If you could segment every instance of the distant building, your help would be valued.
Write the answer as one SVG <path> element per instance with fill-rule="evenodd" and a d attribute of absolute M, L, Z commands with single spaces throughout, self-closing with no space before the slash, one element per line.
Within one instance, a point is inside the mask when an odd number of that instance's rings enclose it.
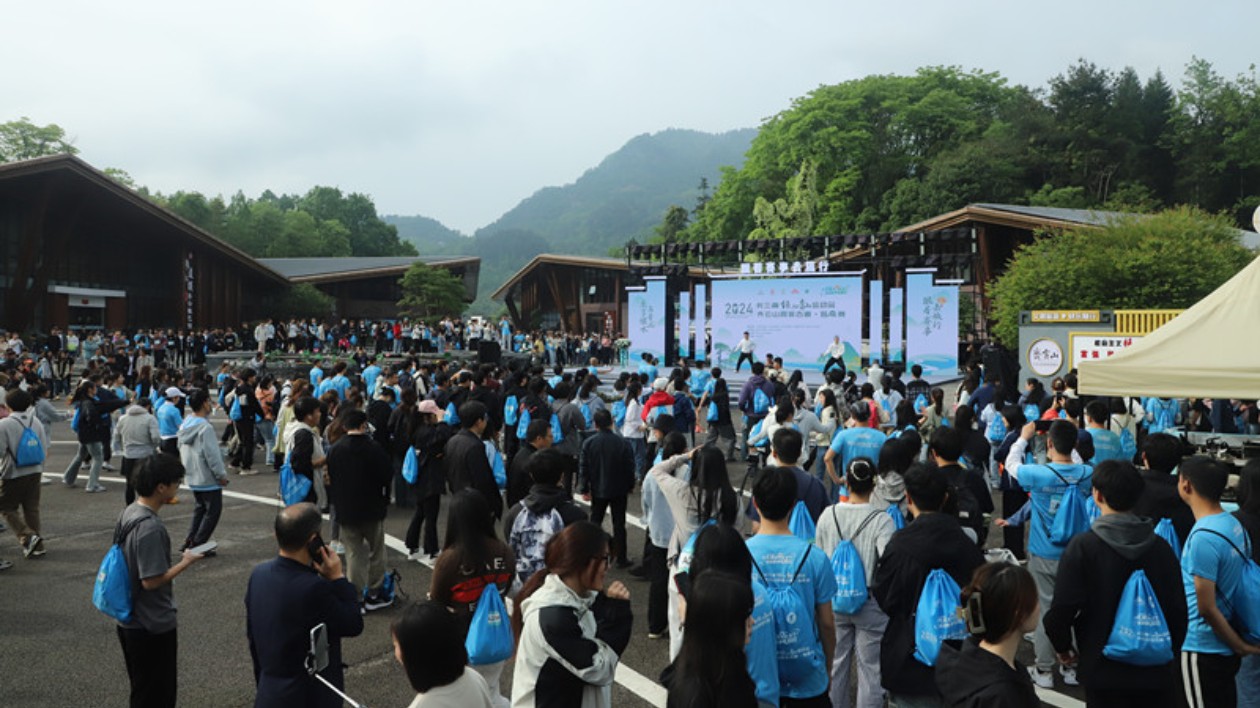
<path fill-rule="evenodd" d="M 146 327 L 191 328 L 234 326 L 271 316 L 266 307 L 293 283 L 310 282 L 337 298 L 338 317 L 396 317 L 397 279 L 414 261 L 426 261 L 450 269 L 464 280 L 469 303 L 475 299 L 480 259 L 363 258 L 331 259 L 276 259 L 270 266 L 123 186 L 75 156 L 59 155 L 0 165 L 0 325 L 0 329 L 45 331 L 53 326 L 114 329 Z"/>

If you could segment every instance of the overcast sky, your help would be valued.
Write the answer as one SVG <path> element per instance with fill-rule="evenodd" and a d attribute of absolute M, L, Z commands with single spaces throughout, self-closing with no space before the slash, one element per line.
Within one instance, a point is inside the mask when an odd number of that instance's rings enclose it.
<path fill-rule="evenodd" d="M 268 0 L 192 3 L 130 0 L 121 3 L 75 2 L 5 3 L 0 58 L 0 122 L 28 115 L 34 122 L 61 124 L 92 165 L 126 169 L 138 183 L 163 192 L 187 189 L 208 193 L 302 192 L 319 183 L 372 195 L 381 213 L 424 214 L 470 234 L 543 186 L 568 184 L 635 135 L 675 127 L 716 132 L 757 125 L 815 87 L 877 73 L 909 73 L 921 65 L 952 64 L 1000 72 L 1013 82 L 1040 86 L 1081 56 L 1107 68 L 1135 67 L 1144 80 L 1159 67 L 1177 86 L 1192 54 L 1208 59 L 1227 78 L 1246 71 L 1257 54 L 1260 3 L 1104 0 L 1039 3 L 915 0 L 885 3 L 649 0 L 314 2 Z"/>

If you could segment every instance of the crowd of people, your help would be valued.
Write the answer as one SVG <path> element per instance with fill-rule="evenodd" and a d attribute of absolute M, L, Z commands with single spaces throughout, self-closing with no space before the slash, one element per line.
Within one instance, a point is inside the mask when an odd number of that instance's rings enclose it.
<path fill-rule="evenodd" d="M 37 360 L 18 352 L 2 366 L 7 407 L 0 423 L 0 509 L 29 560 L 45 555 L 38 504 L 50 429 L 69 418 L 80 445 L 61 482 L 71 488 L 88 464 L 87 492 L 99 492 L 99 472 L 119 454 L 127 505 L 114 531 L 131 575 L 133 613 L 117 628 L 135 705 L 174 705 L 176 696 L 174 578 L 211 554 L 225 487 L 236 477 L 275 472 L 287 504 L 274 521 L 278 556 L 254 569 L 245 593 L 258 706 L 340 705 L 341 699 L 306 670 L 312 626 L 323 625 L 328 650 L 318 677 L 345 691 L 340 642 L 363 632 L 363 615 L 395 605 L 399 580 L 385 563 L 385 523 L 391 504 L 411 510 L 404 541 L 411 558 L 434 567 L 425 600 L 405 608 L 390 627 L 396 653 L 421 706 L 609 706 L 616 667 L 634 631 L 627 586 L 607 577 L 612 565 L 648 582 L 647 638 L 660 641 L 670 664 L 661 677 L 673 706 L 1038 706 L 1036 688 L 1081 684 L 1089 706 L 1233 706 L 1260 697 L 1260 633 L 1249 583 L 1260 544 L 1260 461 L 1242 467 L 1229 511 L 1223 504 L 1229 471 L 1215 458 L 1188 455 L 1168 429 L 1178 425 L 1252 426 L 1253 402 L 1087 399 L 1076 394 L 1073 376 L 1016 391 L 974 369 L 951 398 L 912 369 L 871 367 L 863 384 L 840 363 L 815 390 L 771 354 L 732 392 L 722 370 L 682 362 L 666 371 L 649 355 L 616 376 L 541 353 L 527 363 L 465 365 L 407 355 L 389 364 L 351 342 L 350 357 L 329 357 L 304 372 L 283 371 L 261 353 L 248 366 L 183 370 L 175 358 L 118 364 L 101 351 L 79 369 L 67 410 L 57 410 Z M 170 534 L 157 512 L 178 499 L 181 483 L 192 491 L 193 517 L 172 564 Z M 626 532 L 628 501 L 640 489 L 645 538 L 636 563 Z M 1034 664 L 1021 666 L 1016 650 L 1031 640 Z M 266 322 L 256 337 L 260 353 L 274 340 Z M 220 431 L 209 420 L 216 407 L 229 419 Z M 500 685 L 511 661 L 511 686 Z"/>

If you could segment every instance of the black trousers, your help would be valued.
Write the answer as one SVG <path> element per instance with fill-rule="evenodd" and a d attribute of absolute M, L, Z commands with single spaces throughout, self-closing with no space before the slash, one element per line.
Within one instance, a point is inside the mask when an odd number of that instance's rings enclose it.
<path fill-rule="evenodd" d="M 142 629 L 130 629 L 119 626 L 117 632 L 123 653 L 130 684 L 130 708 L 172 708 L 176 705 L 177 691 L 177 638 L 175 629 L 161 634 L 154 634 Z"/>
<path fill-rule="evenodd" d="M 243 419 L 234 423 L 238 440 L 237 452 L 232 461 L 241 468 L 247 470 L 252 468 L 254 458 L 255 438 L 255 425 L 252 419 Z"/>
<path fill-rule="evenodd" d="M 650 584 L 648 594 L 648 632 L 654 634 L 661 634 L 668 631 L 668 587 L 669 577 L 666 559 L 668 549 L 657 547 L 648 540 L 644 546 L 643 566 Z"/>
<path fill-rule="evenodd" d="M 1189 652 L 1183 652 L 1180 656 L 1180 666 L 1187 704 L 1192 708 L 1232 708 L 1237 705 L 1237 690 L 1235 678 L 1241 664 L 1241 657 L 1234 655 L 1223 655 Z"/>
<path fill-rule="evenodd" d="M 406 533 L 405 544 L 408 549 L 413 551 L 421 549 L 427 554 L 432 555 L 437 554 L 439 550 L 437 525 L 440 506 L 440 495 L 431 495 L 418 500 L 410 523 Z M 420 544 L 420 532 L 423 525 L 424 539 L 423 548 Z"/>
<path fill-rule="evenodd" d="M 627 547 L 626 522 L 627 495 L 616 496 L 618 497 L 606 498 L 593 497 L 591 501 L 591 522 L 601 526 L 606 512 L 611 506 L 611 514 L 613 530 L 613 549 L 612 556 L 616 559 L 623 562 L 628 561 Z"/>
<path fill-rule="evenodd" d="M 1003 546 L 1010 550 L 1017 558 L 1022 560 L 1026 557 L 1025 546 L 1025 530 L 1024 526 L 1013 527 L 1010 526 L 1003 528 Z M 1031 503 L 1027 494 L 1020 490 L 1002 490 L 1002 513 L 1004 517 L 1008 517 L 1016 512 L 1026 503 Z"/>
<path fill-rule="evenodd" d="M 186 547 L 197 546 L 209 541 L 219 521 L 222 510 L 222 489 L 207 491 L 194 491 L 195 502 L 193 515 L 189 531 L 186 540 Z"/>
<path fill-rule="evenodd" d="M 129 505 L 136 500 L 136 494 L 134 486 L 133 477 L 135 468 L 141 460 L 124 457 L 121 462 L 120 471 L 126 482 L 126 486 L 124 496 L 126 505 Z"/>
<path fill-rule="evenodd" d="M 738 373 L 740 371 L 740 367 L 744 361 L 748 361 L 750 365 L 755 362 L 754 355 L 751 353 L 741 353 L 738 358 L 735 371 Z"/>
<path fill-rule="evenodd" d="M 846 373 L 846 368 L 842 359 L 835 357 L 829 357 L 823 367 L 822 371 L 825 375 L 829 369 L 834 365 L 838 365 L 842 375 Z"/>
<path fill-rule="evenodd" d="M 178 438 L 168 438 L 162 440 L 159 448 L 161 452 L 173 455 L 177 457 L 179 456 L 178 443 Z"/>

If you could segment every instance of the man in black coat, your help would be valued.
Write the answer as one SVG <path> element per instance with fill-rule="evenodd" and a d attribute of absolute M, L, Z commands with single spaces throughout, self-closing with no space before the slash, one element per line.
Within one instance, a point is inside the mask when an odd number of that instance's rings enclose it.
<path fill-rule="evenodd" d="M 605 408 L 594 412 L 593 419 L 597 432 L 582 443 L 579 468 L 583 494 L 591 497 L 591 522 L 602 524 L 605 512 L 611 507 L 613 528 L 613 554 L 618 568 L 626 568 L 631 564 L 627 554 L 625 519 L 628 494 L 633 489 L 635 481 L 635 466 L 633 453 L 624 439 L 612 430 L 612 415 Z"/>
<path fill-rule="evenodd" d="M 1178 477 L 1176 471 L 1183 458 L 1182 442 L 1166 432 L 1149 435 L 1144 444 L 1142 454 L 1146 467 L 1139 471 L 1144 482 L 1140 495 L 1131 510 L 1134 515 L 1149 519 L 1154 525 L 1164 518 L 1170 519 L 1180 541 L 1184 544 L 1195 522 L 1194 514 L 1180 496 L 1177 489 Z"/>
<path fill-rule="evenodd" d="M 1074 536 L 1059 562 L 1053 604 L 1043 619 L 1044 628 L 1061 661 L 1078 663 L 1078 677 L 1085 688 L 1088 706 L 1169 706 L 1168 698 L 1180 696 L 1176 652 L 1185 639 L 1187 624 L 1187 603 L 1178 561 L 1169 543 L 1154 535 L 1152 520 L 1135 516 L 1131 510 L 1142 492 L 1143 479 L 1135 467 L 1127 461 L 1108 460 L 1094 468 L 1093 496 L 1102 514 L 1089 531 Z M 1173 658 L 1166 665 L 1138 666 L 1115 661 L 1103 656 L 1127 581 L 1135 570 L 1143 570 L 1158 601 L 1172 638 Z M 1073 636 L 1079 650 L 1073 650 Z"/>
<path fill-rule="evenodd" d="M 949 486 L 944 475 L 920 465 L 913 465 L 905 475 L 906 499 L 914 519 L 908 526 L 894 534 L 879 561 L 870 592 L 889 619 L 881 646 L 881 683 L 897 704 L 896 696 L 924 699 L 940 698 L 935 684 L 933 668 L 915 660 L 915 615 L 919 599 L 929 573 L 940 567 L 961 587 L 966 587 L 976 569 L 986 561 L 980 549 L 964 532 L 956 516 L 941 511 L 947 503 Z"/>
<path fill-rule="evenodd" d="M 385 449 L 368 434 L 368 415 L 362 411 L 352 410 L 344 415 L 345 435 L 328 451 L 329 495 L 336 512 L 346 553 L 349 580 L 364 597 L 364 608 L 369 611 L 392 605 L 394 596 L 384 592 L 385 568 L 385 540 L 384 525 L 393 473 L 392 461 Z"/>
<path fill-rule="evenodd" d="M 501 518 L 503 511 L 503 502 L 487 456 L 482 436 L 487 426 L 487 411 L 484 405 L 476 401 L 469 401 L 459 407 L 457 413 L 460 419 L 461 430 L 445 444 L 445 464 L 450 490 L 456 492 L 465 488 L 471 488 L 484 495 L 495 519 Z"/>
<path fill-rule="evenodd" d="M 310 646 L 310 632 L 316 625 L 325 624 L 328 641 L 328 667 L 319 674 L 338 688 L 345 688 L 340 638 L 357 636 L 364 630 L 358 594 L 353 585 L 345 579 L 340 558 L 319 541 L 321 517 L 314 504 L 302 503 L 284 508 L 276 517 L 275 533 L 279 548 L 278 557 L 260 564 L 251 573 L 245 600 L 247 612 L 247 633 L 257 689 L 255 708 L 284 708 L 289 706 L 340 707 L 343 700 L 307 672 L 305 662 Z M 320 558 L 312 558 L 311 549 L 317 550 Z"/>
<path fill-rule="evenodd" d="M 528 463 L 536 452 L 551 447 L 552 433 L 549 421 L 545 419 L 532 420 L 528 427 L 526 439 L 512 459 L 507 473 L 508 483 L 506 494 L 508 508 L 512 507 L 527 496 L 534 482 L 528 471 Z M 515 438 L 515 430 L 505 437 Z"/>

